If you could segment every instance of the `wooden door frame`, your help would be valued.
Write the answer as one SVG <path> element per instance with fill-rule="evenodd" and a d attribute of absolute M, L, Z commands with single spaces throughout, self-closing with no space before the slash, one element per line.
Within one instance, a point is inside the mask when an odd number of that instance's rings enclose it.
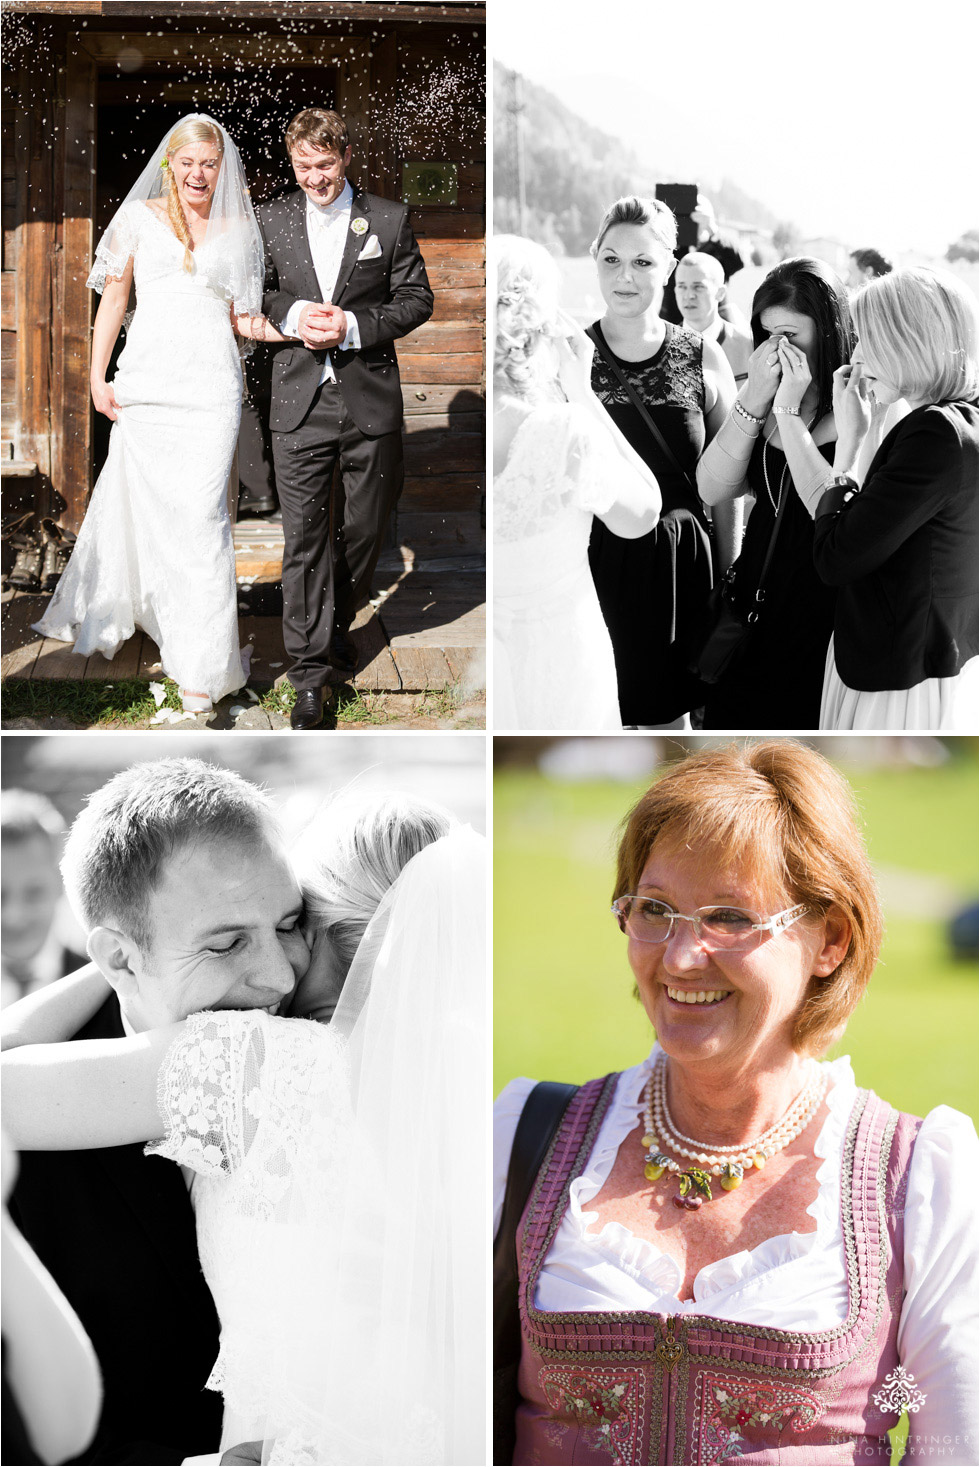
<path fill-rule="evenodd" d="M 66 33 L 66 64 L 59 80 L 56 104 L 64 117 L 54 168 L 63 206 L 57 225 L 50 285 L 41 291 L 51 305 L 50 429 L 45 436 L 35 432 L 30 444 L 39 451 L 45 437 L 51 485 L 66 503 L 62 521 L 76 532 L 83 518 L 91 488 L 92 412 L 89 388 L 92 309 L 91 292 L 84 286 L 91 266 L 96 192 L 96 127 L 99 74 L 107 70 L 124 46 L 140 44 L 147 73 L 160 74 L 191 65 L 202 52 L 219 65 L 254 49 L 264 65 L 334 69 L 337 74 L 337 109 L 343 114 L 356 141 L 354 175 L 370 190 L 391 196 L 397 191 L 397 160 L 384 139 L 371 139 L 371 110 L 393 103 L 396 85 L 398 36 L 394 29 L 373 45 L 366 36 L 266 38 L 259 44 L 252 37 L 171 33 L 159 38 L 123 31 L 76 30 Z M 24 289 L 26 327 L 39 306 Z M 29 329 L 19 339 L 26 343 L 31 339 Z M 28 456 L 39 462 L 38 451 Z"/>

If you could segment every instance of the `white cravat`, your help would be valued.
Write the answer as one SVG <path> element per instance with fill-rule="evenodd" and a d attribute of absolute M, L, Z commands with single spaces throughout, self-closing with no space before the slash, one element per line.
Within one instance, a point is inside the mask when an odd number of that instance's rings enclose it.
<path fill-rule="evenodd" d="M 337 200 L 323 206 L 316 205 L 310 198 L 306 197 L 306 227 L 318 285 L 324 302 L 332 301 L 343 256 L 351 215 L 353 193 L 350 183 L 346 181 Z M 286 336 L 299 337 L 299 317 L 304 307 L 313 302 L 298 300 L 293 304 L 280 328 Z M 341 350 L 359 349 L 360 341 L 356 318 L 348 311 L 347 316 L 348 328 L 346 338 L 338 345 Z M 319 382 L 336 381 L 336 376 L 328 353 Z"/>

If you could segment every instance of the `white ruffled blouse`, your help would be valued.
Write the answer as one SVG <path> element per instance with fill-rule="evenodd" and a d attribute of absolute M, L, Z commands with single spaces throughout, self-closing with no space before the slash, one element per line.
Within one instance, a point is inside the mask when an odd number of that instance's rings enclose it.
<path fill-rule="evenodd" d="M 695 1276 L 693 1301 L 677 1299 L 683 1275 L 676 1261 L 614 1221 L 593 1233 L 598 1214 L 588 1209 L 608 1176 L 621 1143 L 632 1132 L 642 1111 L 642 1093 L 658 1050 L 657 1045 L 643 1062 L 621 1073 L 585 1172 L 571 1183 L 568 1209 L 555 1236 L 538 1281 L 535 1306 L 544 1311 L 649 1311 L 677 1314 L 688 1313 L 782 1330 L 822 1331 L 838 1325 L 847 1315 L 847 1288 L 840 1205 L 841 1162 L 846 1128 L 857 1087 L 848 1056 L 829 1062 L 828 1116 L 816 1141 L 818 1195 L 807 1211 L 817 1221 L 815 1232 L 783 1234 L 706 1266 Z M 925 1118 L 913 1152 L 905 1215 L 905 1297 L 898 1336 L 899 1356 L 926 1399 L 913 1421 L 905 1461 L 936 1456 L 935 1433 L 942 1435 L 946 1462 L 976 1463 L 978 1363 L 976 1307 L 979 1277 L 974 1199 L 980 1156 L 975 1130 L 967 1116 L 941 1105 Z M 494 1105 L 494 1230 L 500 1218 L 514 1133 L 533 1080 L 520 1077 L 504 1088 Z"/>

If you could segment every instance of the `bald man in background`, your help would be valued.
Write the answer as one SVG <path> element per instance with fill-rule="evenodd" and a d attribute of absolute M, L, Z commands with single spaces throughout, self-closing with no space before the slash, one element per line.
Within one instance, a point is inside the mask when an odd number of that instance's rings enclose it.
<path fill-rule="evenodd" d="M 745 380 L 748 370 L 748 361 L 753 349 L 751 334 L 743 325 L 721 318 L 719 307 L 725 298 L 727 289 L 722 265 L 715 256 L 699 251 L 694 251 L 681 258 L 675 273 L 675 297 L 685 327 L 720 345 L 730 364 L 737 384 Z"/>

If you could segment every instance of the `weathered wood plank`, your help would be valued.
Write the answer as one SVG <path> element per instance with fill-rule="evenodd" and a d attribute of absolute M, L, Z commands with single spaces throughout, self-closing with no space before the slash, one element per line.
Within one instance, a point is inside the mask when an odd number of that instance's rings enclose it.
<path fill-rule="evenodd" d="M 433 315 L 430 319 L 432 323 L 439 324 L 454 322 L 462 324 L 481 323 L 486 319 L 486 293 L 483 285 L 455 288 L 444 287 L 437 289 L 433 284 L 433 290 L 435 298 Z"/>
<path fill-rule="evenodd" d="M 88 659 L 84 672 L 85 679 L 109 682 L 138 678 L 142 652 L 143 633 L 138 629 L 135 634 L 120 647 L 112 659 L 107 659 L 100 653 L 93 653 Z"/>
<path fill-rule="evenodd" d="M 0 328 L 4 333 L 16 331 L 16 273 L 12 270 L 4 270 L 0 277 Z"/>
<path fill-rule="evenodd" d="M 53 135 L 54 80 L 47 57 L 42 53 L 22 58 L 18 78 L 19 103 L 16 118 L 16 156 L 18 184 L 16 243 L 18 277 L 16 378 L 19 457 L 36 462 L 42 475 L 48 476 L 51 468 L 51 330 L 53 314 L 51 263 L 56 241 L 57 202 L 54 195 L 50 141 Z"/>
<path fill-rule="evenodd" d="M 461 435 L 479 435 L 482 444 L 485 440 L 485 413 L 480 409 L 480 404 L 473 404 L 473 410 L 448 411 L 441 413 L 414 413 L 405 420 L 406 444 L 412 435 L 434 432 L 446 432 Z M 426 406 L 419 402 L 418 407 Z"/>
<path fill-rule="evenodd" d="M 38 620 L 48 605 L 48 598 L 38 595 L 16 594 L 4 600 L 2 608 L 2 641 L 3 655 L 0 659 L 0 676 L 30 678 L 43 640 L 30 624 Z"/>
<path fill-rule="evenodd" d="M 77 534 L 84 516 L 90 484 L 92 427 L 89 394 L 91 295 L 85 284 L 92 255 L 95 190 L 96 69 L 90 55 L 76 47 L 69 47 L 63 80 L 65 147 L 62 154 L 64 215 L 60 250 L 56 267 L 59 329 L 54 334 L 54 362 L 52 483 L 67 505 L 61 521 Z"/>
<path fill-rule="evenodd" d="M 284 13 L 283 0 L 110 0 L 109 5 L 103 0 L 11 0 L 3 7 L 14 14 L 28 12 L 52 15 L 116 16 L 137 19 L 193 18 L 197 16 L 281 21 Z M 287 0 L 290 18 L 301 17 L 319 20 L 364 20 L 392 22 L 392 6 L 365 0 L 349 0 L 345 3 L 332 0 Z M 397 22 L 449 24 L 457 22 L 480 26 L 485 23 L 485 6 L 454 4 L 439 6 L 399 3 Z"/>
<path fill-rule="evenodd" d="M 461 325 L 454 322 L 444 323 L 427 322 L 396 343 L 396 350 L 399 355 L 403 342 L 409 352 L 432 352 L 442 354 L 476 352 L 481 351 L 484 340 L 484 331 L 482 325 Z"/>
<path fill-rule="evenodd" d="M 405 456 L 406 476 L 422 476 L 459 475 L 468 471 L 482 473 L 485 462 L 485 442 L 482 434 L 436 433 L 424 436 L 407 435 L 405 442 Z"/>
<path fill-rule="evenodd" d="M 483 475 L 448 474 L 406 478 L 405 485 L 399 500 L 399 511 L 422 511 L 439 512 L 451 517 L 460 512 L 480 510 L 485 494 Z"/>
<path fill-rule="evenodd" d="M 476 390 L 468 391 L 457 386 L 416 379 L 406 384 L 404 362 L 401 363 L 403 410 L 406 415 L 463 412 L 481 412 L 485 419 L 485 399 L 482 393 Z"/>
<path fill-rule="evenodd" d="M 456 264 L 462 267 L 471 268 L 486 263 L 486 244 L 484 238 L 472 239 L 453 236 L 452 231 L 447 231 L 448 237 L 429 236 L 419 244 L 427 269 L 431 263 L 438 263 L 443 265 Z"/>
<path fill-rule="evenodd" d="M 439 690 L 447 686 L 452 679 L 448 663 L 438 647 L 392 646 L 392 655 L 398 670 L 403 690 L 407 692 L 422 692 L 428 690 Z"/>
<path fill-rule="evenodd" d="M 426 266 L 429 282 L 434 292 L 453 289 L 479 289 L 485 293 L 486 283 L 486 271 L 484 262 L 439 263 L 426 261 Z"/>
<path fill-rule="evenodd" d="M 137 676 L 142 679 L 149 679 L 160 680 L 164 675 L 160 661 L 160 655 L 158 647 L 148 635 L 144 633 L 141 648 L 139 665 Z"/>
<path fill-rule="evenodd" d="M 33 680 L 57 680 L 80 681 L 84 678 L 87 657 L 72 651 L 72 644 L 45 639 L 41 644 L 31 676 Z"/>
<path fill-rule="evenodd" d="M 443 238 L 482 239 L 486 231 L 486 221 L 483 213 L 430 208 L 411 208 L 410 220 L 413 231 L 420 240 L 432 236 Z"/>
<path fill-rule="evenodd" d="M 471 511 L 450 515 L 427 512 L 408 511 L 397 515 L 397 531 L 399 544 L 411 549 L 418 555 L 433 556 L 469 554 L 479 553 L 484 545 L 484 531 L 479 514 Z"/>
<path fill-rule="evenodd" d="M 483 356 L 480 352 L 442 355 L 430 351 L 424 353 L 398 352 L 398 361 L 400 376 L 403 383 L 455 383 L 469 386 L 475 391 L 479 390 L 483 372 Z"/>

